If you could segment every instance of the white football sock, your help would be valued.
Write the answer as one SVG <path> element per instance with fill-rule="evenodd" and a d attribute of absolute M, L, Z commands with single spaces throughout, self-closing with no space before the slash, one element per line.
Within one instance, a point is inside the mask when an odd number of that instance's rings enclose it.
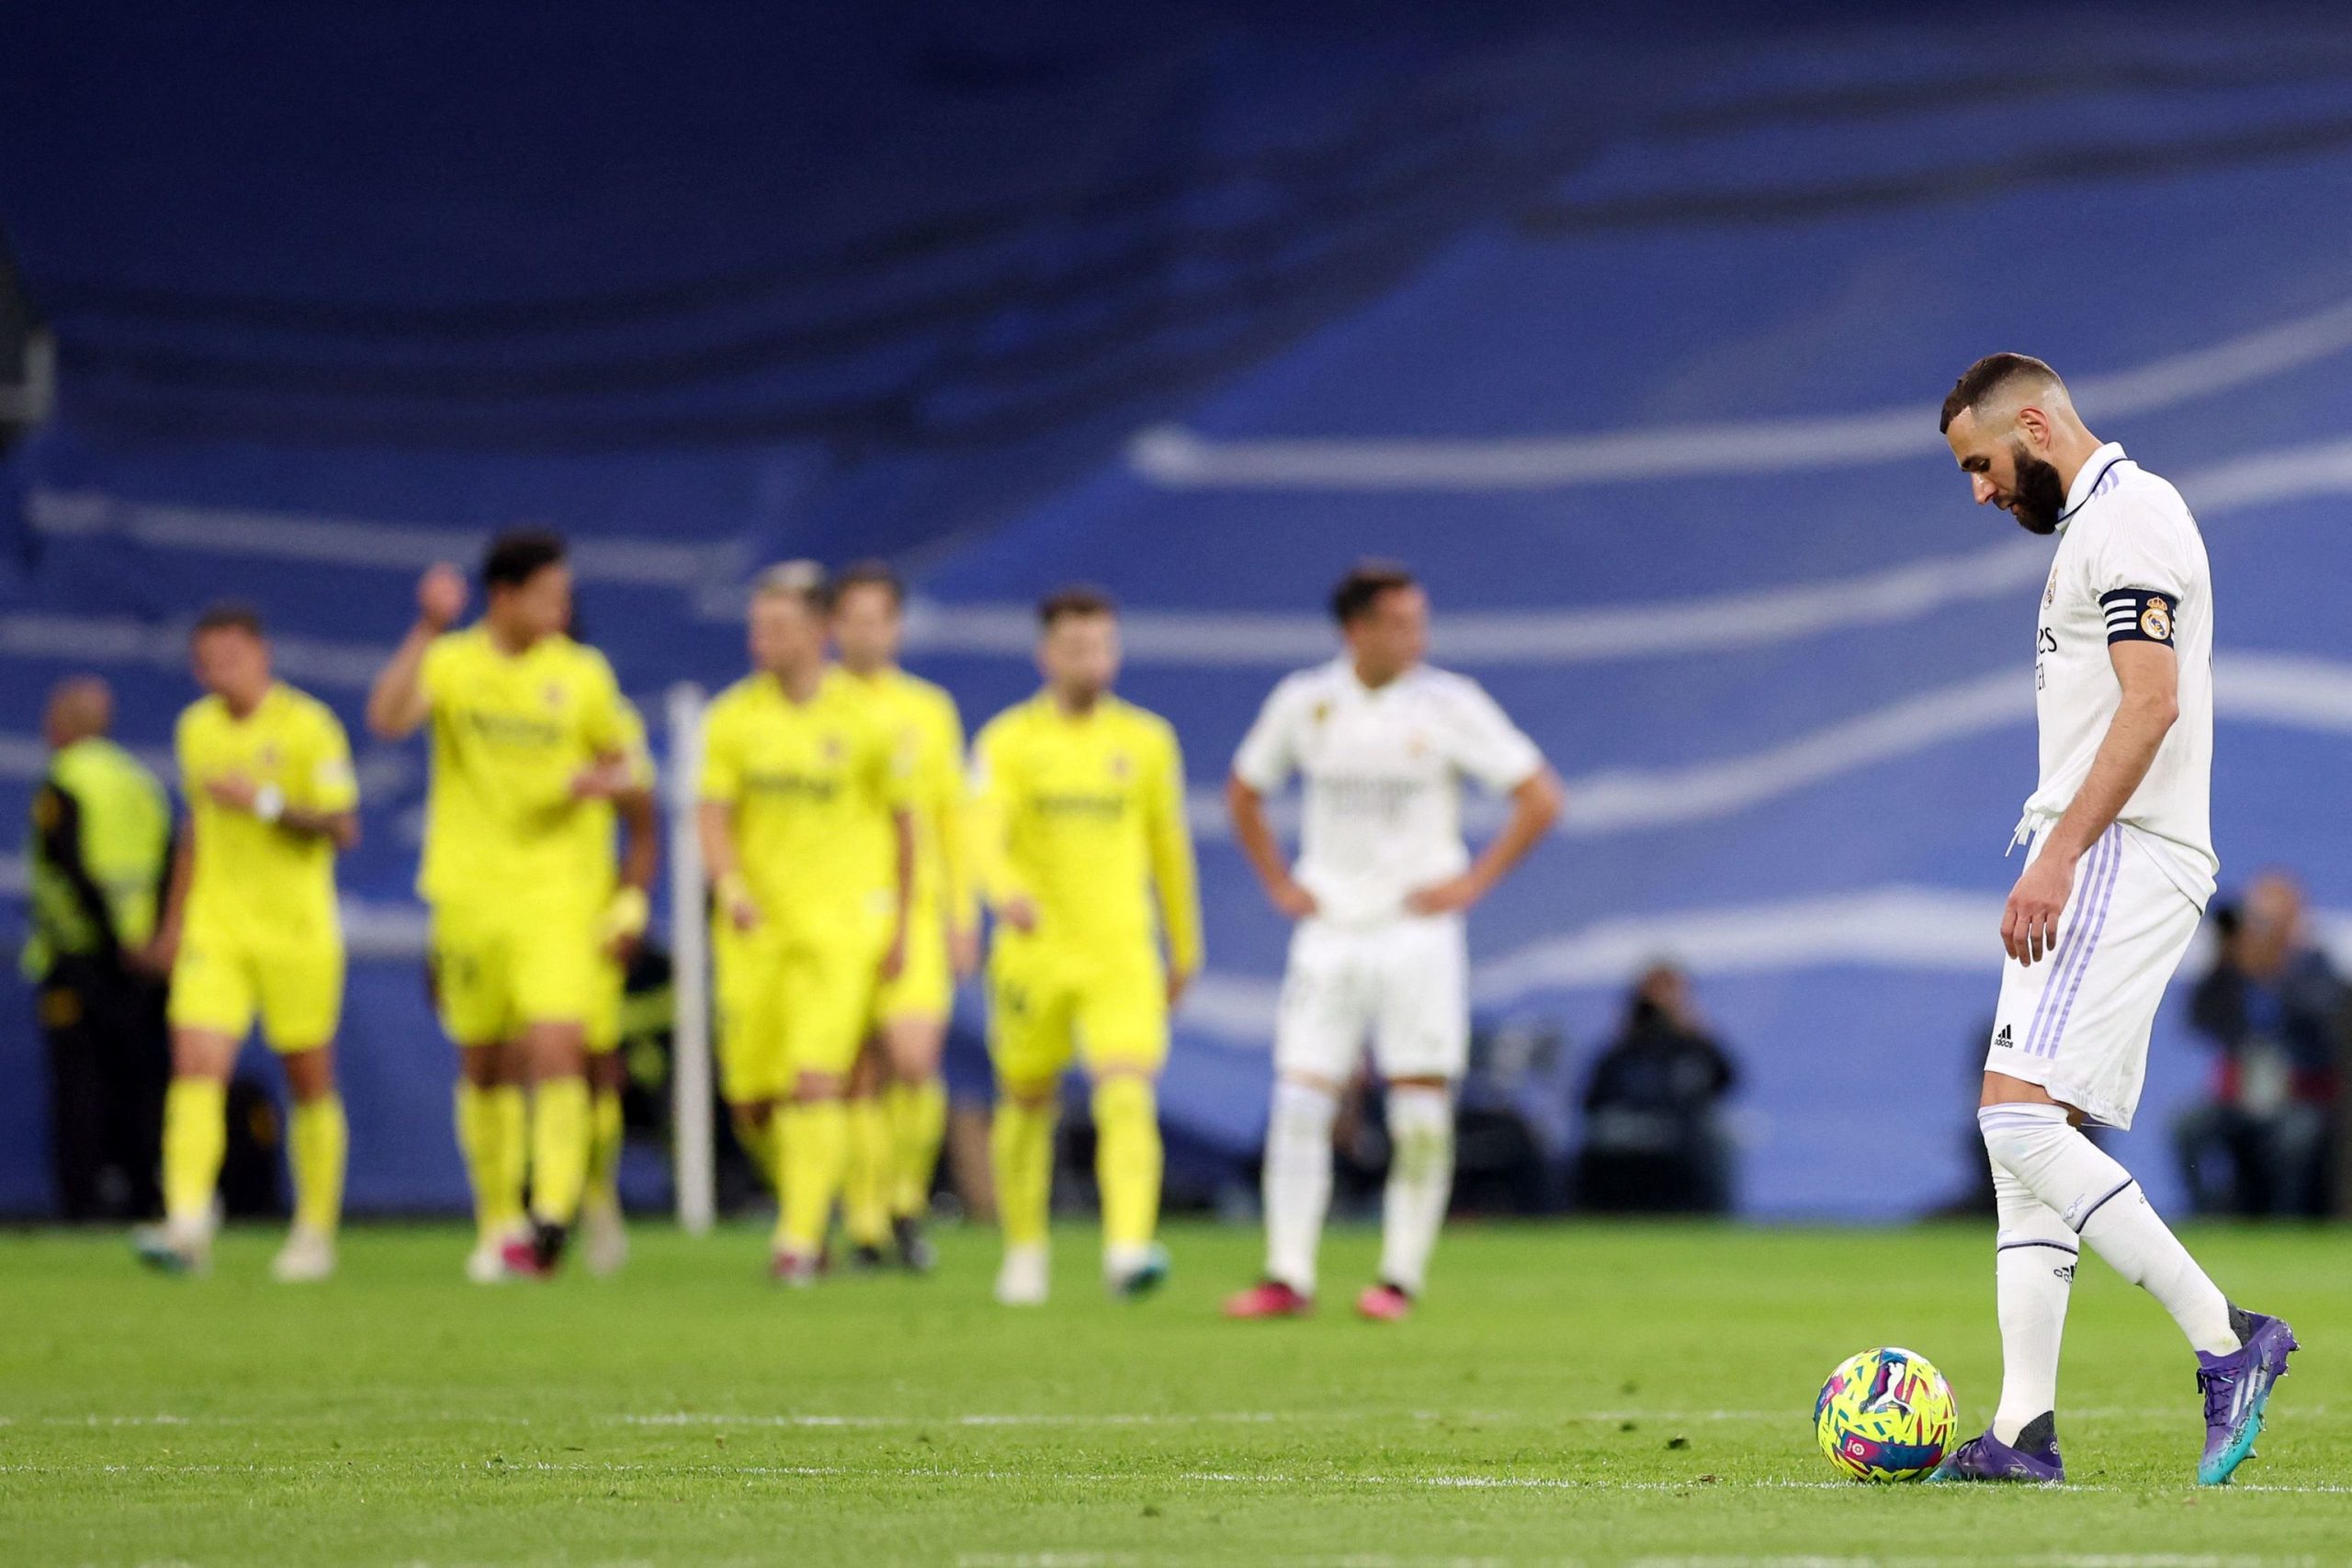
<path fill-rule="evenodd" d="M 1418 1297 L 1423 1289 L 1426 1268 L 1447 1209 L 1453 1172 L 1453 1115 L 1451 1093 L 1441 1089 L 1392 1088 L 1386 1099 L 1386 1119 L 1391 1147 L 1390 1168 L 1384 1193 L 1383 1247 L 1380 1279 Z"/>
<path fill-rule="evenodd" d="M 1980 1109 L 1979 1121 L 1990 1156 L 2045 1204 L 2126 1280 L 2147 1290 L 2174 1317 L 2195 1349 L 2217 1356 L 2239 1348 L 2241 1340 L 2231 1325 L 2229 1303 L 2152 1209 L 2129 1172 L 2068 1123 L 2064 1108 L 2040 1104 L 2002 1104 Z"/>
<path fill-rule="evenodd" d="M 2033 1196 L 2013 1174 L 1996 1164 L 1993 1170 L 1998 1221 L 1996 1263 L 1997 1313 L 2003 1350 L 2003 1378 L 1998 1406 L 1991 1422 L 1993 1437 L 2013 1446 L 2025 1425 L 2053 1409 L 2062 1337 L 2079 1247 L 2076 1236 L 2057 1213 Z"/>
<path fill-rule="evenodd" d="M 1267 1276 L 1307 1296 L 1315 1294 L 1319 1238 L 1328 1210 L 1332 1182 L 1332 1130 L 1336 1111 L 1336 1097 L 1324 1088 L 1281 1078 L 1274 1085 L 1262 1176 L 1262 1197 L 1267 1239 Z"/>

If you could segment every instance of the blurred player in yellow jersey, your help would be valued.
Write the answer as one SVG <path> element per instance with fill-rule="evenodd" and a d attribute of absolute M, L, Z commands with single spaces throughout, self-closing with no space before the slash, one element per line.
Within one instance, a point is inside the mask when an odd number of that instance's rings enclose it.
<path fill-rule="evenodd" d="M 1162 1165 L 1155 1087 L 1169 1048 L 1168 1015 L 1202 964 L 1201 929 L 1180 748 L 1168 722 L 1110 694 L 1121 660 L 1114 606 L 1102 592 L 1080 587 L 1052 594 L 1040 605 L 1042 693 L 990 720 L 977 738 L 972 762 L 970 830 L 976 866 L 997 925 L 989 961 L 990 1045 L 1000 1091 L 990 1145 L 1005 1249 L 996 1296 L 1008 1304 L 1037 1304 L 1046 1298 L 1051 1166 L 1059 1084 L 1075 1054 L 1091 1084 L 1107 1285 L 1119 1295 L 1144 1294 L 1166 1278 L 1168 1256 L 1155 1239 Z"/>
<path fill-rule="evenodd" d="M 956 982 L 975 972 L 978 950 L 977 905 L 964 850 L 964 733 L 954 700 L 943 688 L 903 671 L 897 663 L 903 635 L 903 586 L 888 565 L 865 561 L 844 570 L 834 578 L 832 627 L 842 669 L 895 737 L 905 759 L 916 845 L 915 884 L 902 971 L 882 989 L 878 1029 L 861 1061 L 851 1100 L 853 1141 L 844 1218 L 858 1261 L 880 1262 L 879 1244 L 891 1241 L 903 1266 L 927 1271 L 934 1257 L 922 1228 L 944 1134 L 948 1103 L 940 1063 Z"/>
<path fill-rule="evenodd" d="M 875 1023 L 881 987 L 901 972 L 914 873 L 914 841 L 904 763 L 895 737 L 849 677 L 825 661 L 829 601 L 822 573 L 810 563 L 789 563 L 765 572 L 753 587 L 748 637 L 755 670 L 714 700 L 705 718 L 697 812 L 698 838 L 717 896 L 714 931 L 722 1089 L 748 1152 L 771 1163 L 780 1199 L 771 1274 L 793 1287 L 815 1282 L 833 1205 L 842 1190 L 851 1135 L 845 1095 L 862 1043 Z"/>
<path fill-rule="evenodd" d="M 510 1273 L 544 1274 L 557 1266 L 577 1216 L 585 1180 L 591 1116 L 583 1034 L 595 987 L 597 931 L 610 898 L 590 880 L 580 848 L 590 806 L 632 790 L 619 692 L 605 658 L 570 639 L 571 577 L 560 538 L 540 530 L 516 530 L 493 540 L 483 560 L 484 615 L 466 631 L 449 630 L 464 608 L 466 585 L 455 568 L 436 565 L 419 582 L 420 618 L 374 682 L 367 715 L 375 733 L 397 740 L 430 723 L 432 759 L 421 892 L 431 908 L 431 969 L 445 1029 L 460 1050 L 458 1134 L 477 1193 L 478 1222 Z M 506 1041 L 519 1041 L 533 1087 L 526 1127 L 503 1069 Z M 533 1184 L 529 1216 L 500 1212 L 516 1188 L 526 1144 Z"/>
<path fill-rule="evenodd" d="M 281 1058 L 293 1103 L 288 1142 L 297 1200 L 293 1229 L 272 1270 L 283 1281 L 321 1280 L 332 1273 L 345 1164 L 346 1127 L 332 1058 L 343 997 L 345 955 L 334 877 L 334 853 L 357 842 L 356 785 L 345 729 L 324 704 L 273 679 L 269 646 L 254 611 L 223 605 L 199 617 L 190 641 L 195 675 L 209 694 L 182 713 L 175 743 L 191 819 L 179 845 L 158 939 L 158 955 L 170 957 L 173 1077 L 167 1095 L 163 1153 L 165 1224 L 138 1238 L 143 1258 L 171 1271 L 201 1269 L 209 1259 L 215 1191 L 226 1145 L 225 1094 L 236 1057 L 258 1013 L 265 1041 Z"/>
<path fill-rule="evenodd" d="M 601 916 L 596 931 L 594 983 L 584 1031 L 591 1093 L 591 1116 L 587 1169 L 581 1213 L 582 1261 L 593 1275 L 611 1275 L 625 1264 L 628 1248 L 616 1179 L 624 1136 L 622 1097 L 627 1067 L 618 1048 L 628 968 L 640 946 L 650 916 L 650 887 L 658 859 L 655 778 L 642 719 L 634 706 L 623 698 L 617 711 L 628 787 L 608 800 L 590 800 L 582 813 L 582 873 Z"/>

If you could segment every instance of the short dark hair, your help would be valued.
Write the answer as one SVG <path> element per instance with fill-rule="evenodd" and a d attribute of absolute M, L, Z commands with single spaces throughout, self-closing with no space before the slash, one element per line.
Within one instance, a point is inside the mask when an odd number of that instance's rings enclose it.
<path fill-rule="evenodd" d="M 859 587 L 876 587 L 886 591 L 895 607 L 903 607 L 905 597 L 904 583 L 896 570 L 888 563 L 879 559 L 866 559 L 854 562 L 835 574 L 831 586 L 831 598 L 836 604 L 852 589 Z"/>
<path fill-rule="evenodd" d="M 1400 563 L 1388 560 L 1366 560 L 1358 562 L 1335 587 L 1330 597 L 1330 612 L 1341 627 L 1351 624 L 1370 611 L 1385 593 L 1418 587 L 1417 578 Z"/>
<path fill-rule="evenodd" d="M 785 597 L 795 599 L 810 614 L 820 615 L 829 613 L 834 601 L 835 591 L 819 562 L 807 559 L 795 559 L 771 565 L 760 571 L 752 585 L 752 598 Z"/>
<path fill-rule="evenodd" d="M 1092 585 L 1073 584 L 1062 587 L 1045 596 L 1037 605 L 1037 616 L 1041 628 L 1049 630 L 1064 618 L 1114 615 L 1118 613 L 1116 602 L 1107 591 Z"/>
<path fill-rule="evenodd" d="M 266 635 L 265 622 L 259 611 L 249 604 L 234 602 L 219 602 L 208 606 L 194 621 L 190 634 L 191 640 L 209 632 L 220 630 L 238 630 L 258 638 Z"/>
<path fill-rule="evenodd" d="M 551 530 L 535 527 L 513 529 L 499 534 L 491 542 L 482 559 L 481 577 L 485 591 L 523 586 L 536 573 L 566 558 L 566 545 L 561 536 Z"/>
<path fill-rule="evenodd" d="M 1978 408 L 1993 392 L 2013 379 L 2031 375 L 2056 382 L 2060 379 L 2047 363 L 2024 354 L 2004 352 L 1987 355 L 1975 362 L 1960 377 L 1942 405 L 1939 432 L 1948 432 L 1951 423 L 1962 412 Z"/>

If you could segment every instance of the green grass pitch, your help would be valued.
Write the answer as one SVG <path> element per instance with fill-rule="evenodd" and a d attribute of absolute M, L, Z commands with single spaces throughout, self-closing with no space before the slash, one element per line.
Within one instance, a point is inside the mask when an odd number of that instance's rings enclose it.
<path fill-rule="evenodd" d="M 1433 1298 L 1401 1328 L 1359 1324 L 1345 1309 L 1374 1259 L 1372 1236 L 1341 1232 L 1327 1246 L 1327 1307 L 1310 1323 L 1226 1325 L 1216 1303 L 1252 1274 L 1257 1238 L 1241 1230 L 1177 1226 L 1171 1287 L 1141 1304 L 1103 1299 L 1089 1232 L 1060 1233 L 1054 1303 L 1016 1313 L 990 1303 L 991 1237 L 949 1231 L 935 1278 L 838 1278 L 805 1295 L 761 1280 L 761 1235 L 743 1229 L 696 1241 L 646 1224 L 624 1278 L 477 1289 L 458 1275 L 465 1237 L 452 1228 L 361 1227 L 346 1237 L 342 1275 L 320 1288 L 275 1287 L 265 1277 L 273 1235 L 232 1233 L 208 1280 L 145 1278 L 112 1235 L 0 1234 L 0 1563 L 31 1564 L 1009 1564 L 1711 1562 L 2072 1562 L 2116 1568 L 2342 1562 L 2352 1556 L 2352 1407 L 2338 1348 L 2352 1342 L 2352 1246 L 2324 1231 L 2200 1231 L 2189 1238 L 2227 1290 L 2292 1320 L 2304 1341 L 2256 1459 L 2227 1491 L 2189 1484 L 2202 1433 L 2189 1357 L 2159 1308 L 2086 1258 L 2069 1326 L 2061 1427 L 2074 1483 L 2058 1491 L 1865 1486 L 1836 1481 L 1808 1429 L 1814 1391 L 1842 1356 L 1883 1342 L 1924 1352 L 1954 1382 L 1966 1431 L 1985 1421 L 1998 1373 L 1986 1228 L 1855 1231 L 1583 1226 L 1457 1228 L 1441 1247 Z"/>

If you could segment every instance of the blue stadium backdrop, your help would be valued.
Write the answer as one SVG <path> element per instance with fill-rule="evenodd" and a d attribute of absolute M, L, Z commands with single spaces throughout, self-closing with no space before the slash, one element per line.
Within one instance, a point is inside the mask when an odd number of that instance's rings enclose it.
<path fill-rule="evenodd" d="M 578 540 L 584 619 L 640 701 L 741 669 L 736 590 L 751 566 L 787 556 L 891 556 L 919 588 L 914 667 L 948 683 L 975 722 L 1029 687 L 1027 601 L 1061 579 L 1102 581 L 1131 606 L 1128 694 L 1176 720 L 1199 808 L 1212 968 L 1182 1019 L 1166 1111 L 1187 1158 L 1240 1171 L 1259 1140 L 1282 931 L 1222 831 L 1214 792 L 1267 686 L 1331 647 L 1317 601 L 1352 557 L 1390 553 L 1425 572 L 1441 613 L 1440 658 L 1486 682 L 1570 781 L 1563 830 L 1474 920 L 1478 996 L 1491 1016 L 1555 1016 L 1588 1062 L 1642 960 L 1679 956 L 1744 1065 L 1745 1210 L 1872 1218 L 1916 1212 L 1961 1184 L 1971 1069 L 1993 996 L 2004 844 L 2032 770 L 2030 626 L 2048 549 L 1967 499 L 1933 428 L 1936 400 L 1975 355 L 2017 346 L 2069 372 L 2092 426 L 2179 483 L 2205 523 L 2220 595 L 2217 828 L 2227 888 L 2267 862 L 2300 867 L 2324 911 L 2352 909 L 2352 839 L 2341 804 L 2351 725 L 2352 63 L 2320 12 L 2051 12 L 1987 50 L 1988 20 L 1825 6 L 1605 9 L 1571 26 L 1552 6 L 572 6 L 559 24 L 524 8 L 424 0 L 398 7 L 22 7 L 0 24 L 0 101 L 40 134 L 0 164 L 0 220 L 61 350 L 56 416 L 0 462 L 0 821 L 24 819 L 46 684 L 89 667 L 118 683 L 125 738 L 159 754 L 183 701 L 185 622 L 217 594 L 257 600 L 280 630 L 283 670 L 356 723 L 364 682 L 408 619 L 416 571 L 515 519 L 553 522 Z M 345 1043 L 357 1207 L 456 1206 L 447 1054 L 424 1005 L 413 895 L 422 754 L 363 742 L 367 841 L 345 874 L 357 951 Z M 0 988 L 0 1213 L 46 1207 L 40 1054 L 21 985 Z M 2161 1127 L 2203 1076 L 2175 992 L 2130 1158 L 2169 1200 Z M 10 854 L 0 927 L 21 927 L 22 861 Z"/>

